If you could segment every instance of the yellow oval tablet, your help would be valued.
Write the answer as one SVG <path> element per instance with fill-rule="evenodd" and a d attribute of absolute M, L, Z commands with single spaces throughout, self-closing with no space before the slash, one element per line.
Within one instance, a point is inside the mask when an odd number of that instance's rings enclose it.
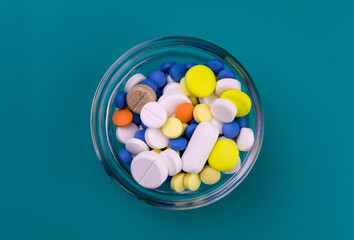
<path fill-rule="evenodd" d="M 218 171 L 212 168 L 208 165 L 206 165 L 202 170 L 200 173 L 200 177 L 202 182 L 208 185 L 211 185 L 216 183 L 220 180 L 221 176 L 221 173 Z"/>
<path fill-rule="evenodd" d="M 170 187 L 177 192 L 181 192 L 185 189 L 184 185 L 184 181 L 185 173 L 181 172 L 173 176 L 170 183 Z"/>
<path fill-rule="evenodd" d="M 180 120 L 176 118 L 168 118 L 164 125 L 161 128 L 162 131 L 165 136 L 171 139 L 174 139 L 180 137 L 183 132 L 183 128 L 182 124 Z"/>
<path fill-rule="evenodd" d="M 239 157 L 239 153 L 238 149 L 236 145 L 232 140 L 226 139 L 219 139 L 215 144 L 209 156 L 208 161 L 209 165 L 214 169 L 218 171 L 222 172 L 230 170 L 235 166 L 237 162 Z"/>
<path fill-rule="evenodd" d="M 199 174 L 186 173 L 184 177 L 184 187 L 192 191 L 196 191 L 199 187 L 201 183 L 201 180 Z"/>
<path fill-rule="evenodd" d="M 198 98 L 194 96 L 189 96 L 189 98 L 191 102 L 193 105 L 193 106 L 197 106 L 195 105 L 199 104 Z"/>
<path fill-rule="evenodd" d="M 242 117 L 246 115 L 250 112 L 252 105 L 251 99 L 250 99 L 248 95 L 243 92 L 238 90 L 232 89 L 233 90 L 228 90 L 222 93 L 220 97 L 220 98 L 224 98 L 229 100 L 232 102 L 233 102 L 237 109 L 237 113 L 236 117 Z"/>
<path fill-rule="evenodd" d="M 193 116 L 197 123 L 199 123 L 205 121 L 210 122 L 212 118 L 212 115 L 210 111 L 210 107 L 207 104 L 203 103 L 204 104 L 200 104 L 196 105 L 193 111 Z"/>
<path fill-rule="evenodd" d="M 158 153 L 158 154 L 162 152 L 162 150 L 160 149 L 153 149 L 152 152 Z"/>
<path fill-rule="evenodd" d="M 216 79 L 215 75 L 211 69 L 203 65 L 196 65 L 188 70 L 185 76 L 185 83 L 187 88 L 194 96 L 199 97 L 205 97 L 209 95 L 214 92 L 216 85 Z"/>
<path fill-rule="evenodd" d="M 183 77 L 180 82 L 180 87 L 183 94 L 187 96 L 191 96 L 193 95 L 188 89 L 185 83 L 185 77 Z"/>

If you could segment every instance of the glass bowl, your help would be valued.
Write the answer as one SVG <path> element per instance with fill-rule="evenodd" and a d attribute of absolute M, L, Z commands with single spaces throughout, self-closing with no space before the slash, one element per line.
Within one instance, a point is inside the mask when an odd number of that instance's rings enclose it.
<path fill-rule="evenodd" d="M 255 86 L 250 76 L 240 63 L 230 53 L 211 43 L 200 39 L 189 37 L 177 36 L 175 37 L 165 37 L 145 42 L 134 47 L 121 56 L 106 72 L 98 86 L 93 100 L 91 114 L 91 132 L 93 142 L 98 159 L 111 179 L 131 195 L 147 203 L 161 208 L 172 209 L 190 209 L 204 206 L 212 203 L 226 196 L 242 182 L 251 170 L 259 154 L 263 140 L 264 124 L 263 110 L 260 98 Z M 199 64 L 205 64 L 212 58 L 220 59 L 225 63 L 225 67 L 234 70 L 237 74 L 238 79 L 242 85 L 242 91 L 248 94 L 252 101 L 252 109 L 246 118 L 248 127 L 253 129 L 255 136 L 254 147 L 248 152 L 239 152 L 242 163 L 239 171 L 232 175 L 223 174 L 219 182 L 213 185 L 202 184 L 196 192 L 186 191 L 179 193 L 174 192 L 167 183 L 156 189 L 145 189 L 135 182 L 130 173 L 130 167 L 123 163 L 118 156 L 117 152 L 125 146 L 116 139 L 116 128 L 111 119 L 116 109 L 114 105 L 114 97 L 119 90 L 123 90 L 125 84 L 129 77 L 137 73 L 148 75 L 151 71 L 159 69 L 160 64 L 166 61 L 175 61 L 182 64 L 192 62 Z"/>

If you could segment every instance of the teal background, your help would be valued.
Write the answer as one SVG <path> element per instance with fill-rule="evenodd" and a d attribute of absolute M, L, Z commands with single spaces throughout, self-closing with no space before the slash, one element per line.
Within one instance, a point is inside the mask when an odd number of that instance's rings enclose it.
<path fill-rule="evenodd" d="M 224 239 L 354 239 L 353 144 L 353 109 L 354 1 L 274 1 L 122 1 L 96 0 L 24 1 L 0 0 L 0 171 L 0 239 Z M 92 145 L 89 124 L 91 102 L 97 85 L 105 72 L 118 57 L 133 46 L 147 40 L 168 35 L 190 35 L 210 41 L 226 49 L 238 58 L 254 79 L 263 101 L 266 123 L 264 143 L 260 156 L 251 173 L 239 187 L 224 199 L 204 208 L 187 211 L 167 211 L 150 206 L 131 197 L 111 181 L 98 162 Z"/>

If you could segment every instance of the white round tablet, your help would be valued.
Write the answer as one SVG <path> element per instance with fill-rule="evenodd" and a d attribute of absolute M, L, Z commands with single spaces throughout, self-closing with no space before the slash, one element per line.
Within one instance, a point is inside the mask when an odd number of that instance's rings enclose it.
<path fill-rule="evenodd" d="M 166 94 L 172 92 L 180 94 L 184 94 L 183 93 L 181 90 L 180 84 L 176 82 L 172 82 L 170 83 L 169 83 L 165 86 L 163 90 L 163 94 Z"/>
<path fill-rule="evenodd" d="M 220 96 L 224 91 L 232 89 L 241 90 L 241 84 L 238 80 L 230 78 L 225 78 L 218 81 L 217 82 L 215 92 L 217 96 Z"/>
<path fill-rule="evenodd" d="M 133 160 L 131 166 L 131 172 L 134 179 L 137 183 L 146 188 L 151 189 L 159 187 L 166 179 L 168 175 L 168 169 L 166 164 L 163 158 L 158 154 L 154 152 L 149 151 L 145 151 L 138 154 Z"/>
<path fill-rule="evenodd" d="M 158 99 L 158 103 L 160 103 L 165 109 L 167 113 L 168 117 L 171 117 L 174 113 L 177 107 L 181 104 L 185 102 L 191 103 L 190 99 L 186 96 L 182 94 L 178 94 L 173 92 L 169 92 L 171 93 L 164 94 Z"/>
<path fill-rule="evenodd" d="M 168 174 L 169 176 L 173 176 L 182 170 L 182 161 L 180 157 L 177 152 L 171 149 L 167 149 L 160 153 L 160 154 L 164 159 L 168 168 Z"/>
<path fill-rule="evenodd" d="M 213 93 L 205 97 L 199 98 L 199 102 L 202 104 L 202 103 L 206 103 L 207 105 L 211 106 L 216 99 L 218 99 L 218 97 L 213 91 Z"/>
<path fill-rule="evenodd" d="M 167 82 L 168 83 L 175 82 L 170 76 L 169 74 L 166 78 Z"/>
<path fill-rule="evenodd" d="M 213 117 L 217 120 L 221 122 L 226 123 L 233 121 L 236 116 L 237 112 L 237 109 L 235 105 L 230 101 L 226 99 L 223 98 L 219 98 L 215 100 L 210 109 L 211 112 Z"/>
<path fill-rule="evenodd" d="M 124 87 L 125 92 L 129 92 L 131 89 L 133 87 L 146 79 L 146 77 L 142 74 L 138 73 L 134 75 L 129 78 L 125 85 L 125 89 Z"/>
<path fill-rule="evenodd" d="M 248 128 L 241 128 L 239 135 L 237 137 L 236 144 L 239 150 L 242 151 L 249 151 L 252 147 L 254 143 L 254 134 L 252 129 Z"/>
<path fill-rule="evenodd" d="M 167 119 L 167 113 L 165 109 L 160 103 L 154 102 L 150 102 L 146 104 L 145 104 L 141 110 L 140 115 L 141 120 L 144 124 L 145 125 L 150 128 L 158 128 L 162 127 L 165 123 Z"/>
<path fill-rule="evenodd" d="M 161 149 L 167 147 L 169 143 L 169 139 L 164 135 L 161 129 L 147 128 L 145 132 L 145 139 L 147 143 L 151 148 L 156 149 Z"/>
<path fill-rule="evenodd" d="M 135 133 L 138 131 L 138 128 L 136 124 L 132 123 L 131 122 L 128 126 L 122 127 L 117 127 L 116 131 L 116 135 L 118 139 L 120 142 L 126 144 L 129 139 L 134 138 Z"/>
<path fill-rule="evenodd" d="M 232 174 L 237 172 L 237 170 L 238 172 L 241 166 L 241 160 L 239 156 L 239 158 L 236 165 L 230 170 L 228 171 L 223 172 L 223 173 L 228 174 Z"/>
<path fill-rule="evenodd" d="M 222 127 L 223 123 L 219 121 L 214 118 L 212 118 L 210 122 L 210 123 L 218 129 L 219 133 L 219 135 L 223 134 L 222 129 Z"/>
<path fill-rule="evenodd" d="M 149 149 L 149 148 L 146 143 L 139 139 L 135 138 L 132 138 L 128 140 L 125 146 L 126 150 L 133 155 L 137 155 L 142 152 L 144 151 L 148 151 Z"/>

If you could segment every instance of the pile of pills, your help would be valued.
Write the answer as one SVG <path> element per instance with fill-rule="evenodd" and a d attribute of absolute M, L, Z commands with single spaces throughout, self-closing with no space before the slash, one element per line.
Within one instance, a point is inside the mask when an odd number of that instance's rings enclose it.
<path fill-rule="evenodd" d="M 252 104 L 248 95 L 241 91 L 241 84 L 236 78 L 236 74 L 232 70 L 226 69 L 223 62 L 217 59 L 212 59 L 205 65 L 198 65 L 193 63 L 181 64 L 172 61 L 161 64 L 160 69 L 150 73 L 147 78 L 142 74 L 138 73 L 130 77 L 126 83 L 123 91 L 119 91 L 115 96 L 114 103 L 118 110 L 113 114 L 112 121 L 117 126 L 116 135 L 119 141 L 125 145 L 125 149 L 121 149 L 118 153 L 119 158 L 126 164 L 130 166 L 132 176 L 137 183 L 146 188 L 152 189 L 157 188 L 164 183 L 169 185 L 175 192 L 181 192 L 185 190 L 196 191 L 202 183 L 209 185 L 217 183 L 220 179 L 222 174 L 234 174 L 240 169 L 241 161 L 238 151 L 248 151 L 252 148 L 254 141 L 254 134 L 252 129 L 246 127 L 246 121 L 245 116 L 250 112 Z"/>

